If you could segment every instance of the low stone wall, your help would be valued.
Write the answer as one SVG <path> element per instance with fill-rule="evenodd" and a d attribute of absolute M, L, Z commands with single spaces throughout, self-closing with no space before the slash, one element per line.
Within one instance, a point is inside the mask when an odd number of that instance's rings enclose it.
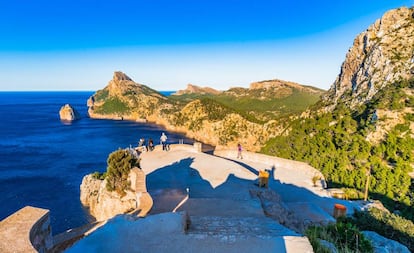
<path fill-rule="evenodd" d="M 0 223 L 0 252 L 5 253 L 11 253 L 44 252 L 48 252 L 52 249 L 53 245 L 52 233 L 50 223 L 49 210 L 28 206 L 26 206 L 3 220 Z"/>
<path fill-rule="evenodd" d="M 182 150 L 192 152 L 201 152 L 202 150 L 202 143 L 198 142 L 196 142 L 192 145 L 188 144 L 170 144 L 170 150 Z M 160 149 L 162 149 L 161 146 Z"/>

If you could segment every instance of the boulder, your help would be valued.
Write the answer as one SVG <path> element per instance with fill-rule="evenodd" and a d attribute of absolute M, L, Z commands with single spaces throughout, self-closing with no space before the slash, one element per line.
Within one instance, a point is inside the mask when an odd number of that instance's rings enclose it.
<path fill-rule="evenodd" d="M 372 231 L 362 231 L 362 232 L 366 238 L 370 241 L 373 247 L 374 253 L 410 253 L 410 250 L 405 246 L 398 242 L 384 237 Z"/>
<path fill-rule="evenodd" d="M 80 117 L 79 113 L 73 108 L 69 104 L 65 104 L 67 105 L 62 106 L 59 112 L 60 119 L 63 121 L 73 121 L 79 119 Z"/>
<path fill-rule="evenodd" d="M 320 244 L 330 252 L 333 253 L 338 253 L 338 251 L 335 245 L 332 243 L 328 241 L 324 240 L 319 240 Z"/>

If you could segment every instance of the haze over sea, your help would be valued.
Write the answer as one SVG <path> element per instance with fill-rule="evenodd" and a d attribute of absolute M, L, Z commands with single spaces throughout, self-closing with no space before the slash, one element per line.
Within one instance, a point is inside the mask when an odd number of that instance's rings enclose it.
<path fill-rule="evenodd" d="M 106 170 L 106 159 L 111 152 L 119 148 L 125 148 L 131 145 L 136 146 L 139 138 L 153 138 L 156 145 L 162 132 L 166 132 L 170 143 L 176 143 L 183 138 L 185 143 L 193 143 L 181 135 L 167 132 L 157 125 L 124 121 L 96 120 L 87 117 L 86 101 L 93 92 L 0 92 L 0 163 L 0 221 L 22 207 L 29 205 L 50 210 L 52 230 L 53 235 L 84 224 L 92 220 L 82 206 L 79 199 L 81 181 L 84 175 L 97 171 L 102 172 Z M 81 120 L 76 121 L 71 124 L 63 124 L 59 118 L 60 107 L 67 103 L 71 104 L 82 116 Z"/>

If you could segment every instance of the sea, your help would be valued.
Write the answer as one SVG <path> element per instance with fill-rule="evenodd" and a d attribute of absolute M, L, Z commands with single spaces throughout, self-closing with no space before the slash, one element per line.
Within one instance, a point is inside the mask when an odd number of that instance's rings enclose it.
<path fill-rule="evenodd" d="M 97 171 L 102 172 L 106 171 L 108 154 L 120 148 L 125 148 L 136 145 L 141 137 L 146 139 L 153 138 L 155 145 L 159 141 L 160 135 L 165 132 L 170 143 L 177 143 L 181 141 L 192 145 L 193 140 L 187 138 L 182 134 L 170 132 L 157 125 L 127 121 L 105 120 L 90 119 L 87 115 L 86 101 L 94 92 L 81 92 L 0 92 L 0 221 L 20 209 L 28 205 L 50 210 L 50 216 L 53 235 L 66 231 L 69 229 L 81 226 L 93 221 L 87 210 L 80 204 L 80 185 L 83 177 L 87 174 Z M 70 123 L 60 122 L 59 111 L 64 104 L 70 104 L 80 113 L 81 119 Z M 163 92 L 166 96 L 172 92 Z"/>

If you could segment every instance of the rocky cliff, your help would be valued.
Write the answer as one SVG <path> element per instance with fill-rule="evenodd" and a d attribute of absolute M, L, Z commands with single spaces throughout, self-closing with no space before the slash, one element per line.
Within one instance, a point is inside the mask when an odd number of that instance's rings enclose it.
<path fill-rule="evenodd" d="M 113 78 L 104 89 L 97 91 L 93 96 L 88 99 L 87 104 L 89 108 L 88 111 L 89 116 L 93 118 L 122 119 L 145 121 L 150 115 L 157 114 L 157 110 L 170 107 L 166 104 L 167 98 L 162 95 L 158 92 L 144 85 L 135 82 L 125 74 L 121 72 L 115 72 Z"/>
<path fill-rule="evenodd" d="M 343 102 L 354 108 L 370 100 L 378 91 L 396 83 L 402 80 L 407 80 L 413 78 L 414 72 L 414 27 L 413 8 L 408 8 L 402 7 L 387 12 L 366 30 L 356 37 L 352 46 L 347 53 L 346 58 L 341 67 L 340 73 L 332 86 L 324 97 L 324 101 L 332 105 Z"/>
<path fill-rule="evenodd" d="M 140 210 L 138 216 L 144 216 L 149 212 L 152 207 L 152 199 L 147 191 L 145 181 L 145 173 L 141 170 L 137 168 L 133 168 L 128 176 L 128 180 L 131 184 L 130 189 L 126 191 L 126 195 L 122 197 L 115 191 L 111 192 L 107 190 L 106 184 L 106 180 L 101 180 L 95 177 L 91 174 L 85 176 L 82 181 L 80 188 L 80 199 L 82 204 L 88 208 L 91 215 L 95 217 L 97 221 L 101 221 L 109 219 L 118 214 L 122 214 L 136 210 Z"/>
<path fill-rule="evenodd" d="M 414 24 L 414 8 L 401 7 L 387 12 L 367 29 L 356 37 L 352 46 L 349 50 L 343 63 L 340 72 L 332 86 L 323 97 L 323 101 L 326 106 L 322 111 L 331 111 L 339 104 L 344 104 L 352 110 L 363 112 L 365 120 L 373 123 L 376 127 L 368 131 L 366 139 L 372 143 L 377 144 L 386 137 L 388 133 L 398 125 L 407 125 L 409 129 L 414 130 L 414 123 L 409 119 L 414 110 Z"/>

